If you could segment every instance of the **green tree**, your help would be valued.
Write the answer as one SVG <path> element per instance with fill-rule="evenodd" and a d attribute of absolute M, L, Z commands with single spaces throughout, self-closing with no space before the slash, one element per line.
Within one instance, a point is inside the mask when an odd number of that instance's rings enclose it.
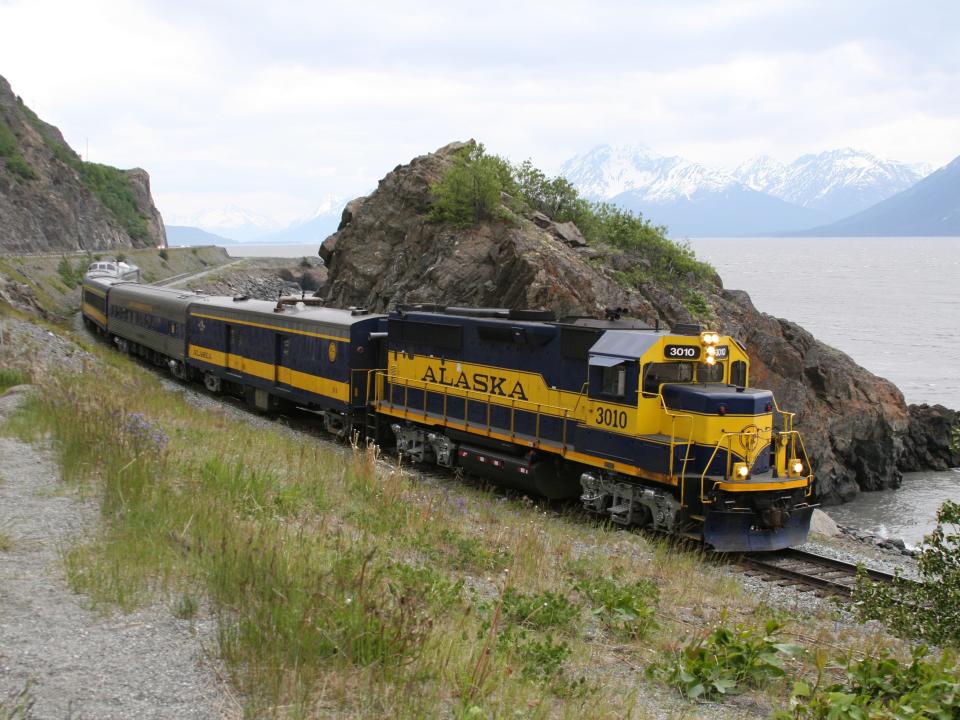
<path fill-rule="evenodd" d="M 937 512 L 937 526 L 933 533 L 925 537 L 918 559 L 919 583 L 898 577 L 893 583 L 873 583 L 864 573 L 859 576 L 854 595 L 857 610 L 862 620 L 875 619 L 883 621 L 895 632 L 905 637 L 919 639 L 938 644 L 960 647 L 960 504 L 947 500 Z"/>
<path fill-rule="evenodd" d="M 440 222 L 448 222 L 459 227 L 466 227 L 484 220 L 503 216 L 501 193 L 515 191 L 511 166 L 500 157 L 486 154 L 483 144 L 474 144 L 463 149 L 457 153 L 451 166 L 440 181 L 432 184 L 430 190 L 433 198 L 431 219 Z"/>
<path fill-rule="evenodd" d="M 569 181 L 561 176 L 549 178 L 528 159 L 513 168 L 515 182 L 523 199 L 532 207 L 539 210 L 558 222 L 580 221 L 590 212 L 590 203 L 580 197 L 577 191 Z"/>

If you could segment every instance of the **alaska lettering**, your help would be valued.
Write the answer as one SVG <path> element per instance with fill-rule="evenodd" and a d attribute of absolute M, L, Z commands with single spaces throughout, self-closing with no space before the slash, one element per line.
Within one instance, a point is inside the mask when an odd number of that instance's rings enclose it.
<path fill-rule="evenodd" d="M 446 367 L 440 366 L 439 371 L 439 377 L 432 367 L 428 367 L 421 380 L 428 382 L 505 397 L 518 399 L 526 401 L 528 397 L 520 381 L 513 381 L 512 387 L 508 378 L 480 373 L 473 373 L 469 375 L 461 370 L 454 379 L 447 375 Z"/>

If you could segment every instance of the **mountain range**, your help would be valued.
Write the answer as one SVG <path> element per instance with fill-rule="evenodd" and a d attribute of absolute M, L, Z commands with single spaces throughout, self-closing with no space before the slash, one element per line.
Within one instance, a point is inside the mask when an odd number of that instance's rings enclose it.
<path fill-rule="evenodd" d="M 665 225 L 672 237 L 795 235 L 960 235 L 960 169 L 956 161 L 927 177 L 930 167 L 877 158 L 868 152 L 846 148 L 805 155 L 786 163 L 762 155 L 728 168 L 714 169 L 678 156 L 661 155 L 644 146 L 599 145 L 562 163 L 560 173 L 590 200 L 605 201 L 642 215 L 658 225 Z M 322 199 L 313 213 L 284 227 L 264 216 L 234 206 L 205 212 L 167 228 L 170 244 L 225 244 L 236 242 L 299 244 L 320 243 L 338 228 L 345 199 L 331 195 Z"/>
<path fill-rule="evenodd" d="M 326 195 L 312 212 L 284 227 L 269 217 L 248 211 L 236 206 L 229 206 L 223 209 L 207 211 L 180 219 L 181 224 L 167 226 L 168 241 L 172 245 L 219 245 L 241 243 L 286 244 L 303 244 L 315 242 L 319 246 L 322 241 L 337 229 L 346 200 L 340 196 Z"/>
<path fill-rule="evenodd" d="M 860 212 L 833 224 L 812 229 L 804 234 L 823 236 L 925 236 L 960 235 L 960 156 L 909 188 Z"/>
<path fill-rule="evenodd" d="M 661 155 L 643 146 L 600 145 L 563 163 L 560 172 L 590 199 L 608 201 L 622 208 L 641 213 L 656 224 L 667 225 L 672 236 L 717 236 L 795 234 L 814 227 L 826 227 L 913 187 L 930 169 L 924 166 L 880 159 L 866 152 L 847 148 L 806 155 L 786 164 L 765 156 L 756 157 L 729 169 L 712 169 L 681 157 Z"/>

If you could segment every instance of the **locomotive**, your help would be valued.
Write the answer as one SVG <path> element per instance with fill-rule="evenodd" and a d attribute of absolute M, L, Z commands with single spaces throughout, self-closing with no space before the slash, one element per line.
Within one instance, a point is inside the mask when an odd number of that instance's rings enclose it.
<path fill-rule="evenodd" d="M 212 393 L 231 392 L 263 412 L 291 405 L 314 412 L 326 430 L 340 437 L 357 435 L 386 446 L 415 462 L 462 469 L 504 486 L 553 499 L 579 498 L 585 509 L 615 523 L 693 537 L 721 552 L 776 550 L 805 542 L 814 505 L 812 470 L 792 414 L 780 409 L 770 391 L 750 387 L 748 354 L 737 340 L 693 325 L 654 328 L 611 312 L 606 318 L 560 318 L 543 311 L 401 305 L 388 314 L 322 307 L 313 298 L 281 298 L 275 303 L 239 297 L 217 297 L 102 278 L 86 278 L 81 308 L 85 322 L 124 351 L 164 366 L 178 379 L 202 382 Z"/>

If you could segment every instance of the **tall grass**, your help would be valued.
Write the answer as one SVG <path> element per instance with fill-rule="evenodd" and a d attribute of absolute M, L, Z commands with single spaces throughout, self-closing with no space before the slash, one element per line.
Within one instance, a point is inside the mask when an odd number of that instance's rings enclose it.
<path fill-rule="evenodd" d="M 630 534 L 580 522 L 529 503 L 447 481 L 425 482 L 378 458 L 373 448 L 338 448 L 276 428 L 264 429 L 215 411 L 199 410 L 160 387 L 156 377 L 115 356 L 85 375 L 39 377 L 40 390 L 5 427 L 22 438 L 50 437 L 64 477 L 100 499 L 104 522 L 97 536 L 63 553 L 70 585 L 98 607 L 128 609 L 160 597 L 179 618 L 208 613 L 217 619 L 219 652 L 250 716 L 453 717 L 647 717 L 633 690 L 653 652 L 678 646 L 676 615 L 711 620 L 750 604 L 730 581 L 702 567 L 694 555 L 666 550 Z"/>
<path fill-rule="evenodd" d="M 0 394 L 12 387 L 30 382 L 30 375 L 25 371 L 21 369 L 4 367 L 0 367 Z"/>

